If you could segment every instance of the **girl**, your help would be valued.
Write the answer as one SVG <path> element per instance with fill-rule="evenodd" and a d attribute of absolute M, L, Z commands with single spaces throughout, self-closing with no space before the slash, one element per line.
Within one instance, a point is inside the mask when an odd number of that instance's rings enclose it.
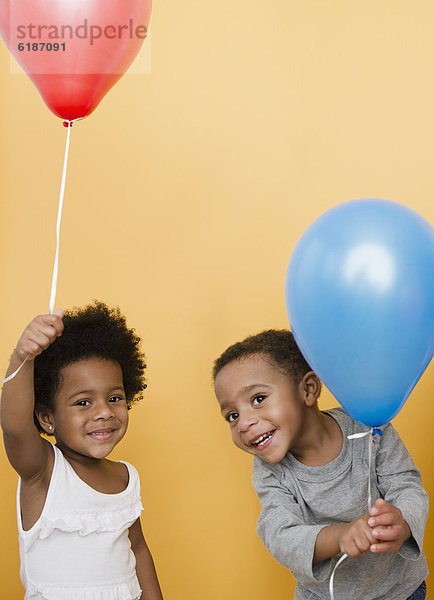
<path fill-rule="evenodd" d="M 124 462 L 112 462 L 106 458 L 125 434 L 128 426 L 128 410 L 144 388 L 144 357 L 139 348 L 140 341 L 117 309 L 111 309 L 101 302 L 67 313 L 57 310 L 54 314 L 36 317 L 24 331 L 11 358 L 8 374 L 24 364 L 13 380 L 4 385 L 1 404 L 1 423 L 6 451 L 11 464 L 20 476 L 17 495 L 17 509 L 21 566 L 20 575 L 26 591 L 26 600 L 163 600 L 152 558 L 144 539 L 139 518 L 142 509 L 138 474 L 133 466 Z M 41 437 L 40 432 L 55 436 L 56 446 Z"/>

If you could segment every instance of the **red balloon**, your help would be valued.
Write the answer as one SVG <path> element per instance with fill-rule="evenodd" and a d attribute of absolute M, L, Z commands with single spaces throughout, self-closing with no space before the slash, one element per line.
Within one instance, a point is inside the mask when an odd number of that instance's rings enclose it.
<path fill-rule="evenodd" d="M 11 53 L 33 82 L 50 110 L 59 117 L 68 121 L 85 117 L 93 111 L 105 95 L 127 70 L 142 46 L 149 24 L 151 9 L 151 0 L 0 0 L 0 31 Z"/>

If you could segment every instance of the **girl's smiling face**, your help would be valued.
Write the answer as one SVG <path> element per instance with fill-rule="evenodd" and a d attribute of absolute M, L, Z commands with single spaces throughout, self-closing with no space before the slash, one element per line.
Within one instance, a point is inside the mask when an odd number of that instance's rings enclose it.
<path fill-rule="evenodd" d="M 60 382 L 54 398 L 54 410 L 49 414 L 41 417 L 43 426 L 47 431 L 50 424 L 53 428 L 57 444 L 65 455 L 72 459 L 86 458 L 97 459 L 105 458 L 125 435 L 128 424 L 128 412 L 121 368 L 117 362 L 91 357 L 66 366 L 60 370 Z"/>
<path fill-rule="evenodd" d="M 308 380 L 313 377 L 317 379 L 315 373 L 308 372 L 297 386 L 291 378 L 271 362 L 265 355 L 255 354 L 228 363 L 218 373 L 215 379 L 215 392 L 221 408 L 222 415 L 229 424 L 233 442 L 237 447 L 251 454 L 259 456 L 268 462 L 275 463 L 283 459 L 289 450 L 296 455 L 303 452 L 305 433 L 305 420 L 307 408 L 317 401 L 309 389 Z"/>

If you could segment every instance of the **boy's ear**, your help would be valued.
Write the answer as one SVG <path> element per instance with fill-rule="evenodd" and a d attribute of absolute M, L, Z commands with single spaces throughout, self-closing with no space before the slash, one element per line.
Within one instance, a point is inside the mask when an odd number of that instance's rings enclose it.
<path fill-rule="evenodd" d="M 54 433 L 54 421 L 53 414 L 49 411 L 45 410 L 43 411 L 35 411 L 36 416 L 42 429 L 49 435 Z"/>
<path fill-rule="evenodd" d="M 307 406 L 312 406 L 316 403 L 321 391 L 321 382 L 315 372 L 309 370 L 304 376 L 300 384 L 302 388 L 304 400 Z"/>

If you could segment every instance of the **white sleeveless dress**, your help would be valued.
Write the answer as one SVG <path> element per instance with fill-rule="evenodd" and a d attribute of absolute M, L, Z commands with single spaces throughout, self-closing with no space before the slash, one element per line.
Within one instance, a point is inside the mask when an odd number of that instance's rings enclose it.
<path fill-rule="evenodd" d="M 20 502 L 21 481 L 19 479 L 17 494 L 17 511 L 21 565 L 20 576 L 26 591 L 25 600 L 135 600 L 140 598 L 141 592 L 135 569 L 135 557 L 132 551 L 128 534 L 128 529 L 140 515 L 143 509 L 140 496 L 140 483 L 138 473 L 133 466 L 125 462 L 129 473 L 129 483 L 125 490 L 117 494 L 106 494 L 96 491 L 80 479 L 58 448 L 53 445 L 55 460 L 46 500 L 40 517 L 30 530 L 24 531 L 22 525 Z"/>

